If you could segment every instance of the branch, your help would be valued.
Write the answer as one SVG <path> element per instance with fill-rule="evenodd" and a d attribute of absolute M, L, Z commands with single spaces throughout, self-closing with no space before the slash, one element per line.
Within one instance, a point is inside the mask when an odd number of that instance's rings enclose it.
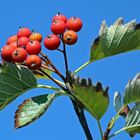
<path fill-rule="evenodd" d="M 107 128 L 103 138 L 103 140 L 108 140 L 109 134 L 111 130 L 108 128 Z"/>
<path fill-rule="evenodd" d="M 93 140 L 93 139 L 88 126 L 87 121 L 84 114 L 84 110 L 81 108 L 79 108 L 76 102 L 77 101 L 75 101 L 71 99 L 73 106 L 78 118 L 81 125 L 83 129 L 86 136 L 87 140 Z"/>

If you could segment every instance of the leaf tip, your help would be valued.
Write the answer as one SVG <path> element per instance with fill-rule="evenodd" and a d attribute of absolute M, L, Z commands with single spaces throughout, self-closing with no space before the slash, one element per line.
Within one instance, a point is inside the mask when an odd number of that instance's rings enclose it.
<path fill-rule="evenodd" d="M 113 25 L 122 25 L 124 23 L 124 19 L 121 17 L 119 17 L 114 23 Z"/>
<path fill-rule="evenodd" d="M 100 30 L 99 31 L 99 35 L 102 36 L 105 32 L 108 27 L 107 28 L 106 21 L 104 19 L 101 24 Z"/>

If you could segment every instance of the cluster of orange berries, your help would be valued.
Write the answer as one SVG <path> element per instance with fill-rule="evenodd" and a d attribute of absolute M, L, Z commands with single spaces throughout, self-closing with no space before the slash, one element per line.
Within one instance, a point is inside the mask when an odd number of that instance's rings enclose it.
<path fill-rule="evenodd" d="M 1 52 L 1 56 L 3 61 L 10 62 L 22 63 L 24 62 L 27 67 L 33 70 L 36 69 L 38 69 L 41 65 L 41 58 L 37 55 L 39 54 L 41 50 L 41 46 L 42 36 L 40 33 L 34 32 L 30 32 L 32 31 L 28 28 L 20 28 L 17 33 L 18 34 L 9 37 L 6 42 L 6 45 L 2 47 Z"/>
<path fill-rule="evenodd" d="M 75 16 L 68 19 L 67 20 L 66 16 L 63 15 L 59 13 L 57 15 L 52 18 L 51 30 L 53 34 L 49 35 L 45 38 L 44 43 L 45 47 L 50 50 L 54 50 L 58 49 L 58 47 L 60 46 L 61 38 L 62 40 L 65 44 L 71 45 L 75 44 L 78 39 L 78 36 L 76 32 L 80 31 L 82 27 L 82 22 L 80 18 L 76 17 Z M 58 36 L 59 35 L 61 36 Z"/>
<path fill-rule="evenodd" d="M 26 65 L 29 69 L 34 70 L 38 69 L 41 67 L 42 61 L 40 56 L 39 58 L 39 56 L 41 49 L 42 36 L 41 34 L 37 32 L 33 32 L 28 28 L 20 28 L 17 33 L 18 34 L 9 37 L 6 42 L 6 45 L 2 47 L 1 52 L 1 57 L 3 61 L 16 63 L 20 63 Z M 76 32 L 80 31 L 80 30 L 82 27 L 82 22 L 80 18 L 76 17 L 72 17 L 68 19 L 63 15 L 58 13 L 57 15 L 53 17 L 52 21 L 51 30 L 53 34 L 47 36 L 44 40 L 44 45 L 47 49 L 51 50 L 55 50 L 59 48 L 61 40 L 64 44 L 68 44 L 71 45 L 77 42 L 78 36 Z"/>

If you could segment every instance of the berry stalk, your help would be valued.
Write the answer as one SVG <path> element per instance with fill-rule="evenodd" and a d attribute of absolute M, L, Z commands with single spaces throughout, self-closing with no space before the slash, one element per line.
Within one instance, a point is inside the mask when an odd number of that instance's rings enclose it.
<path fill-rule="evenodd" d="M 66 78 L 61 74 L 57 68 L 56 68 L 48 57 L 48 56 L 44 54 L 41 52 L 40 53 L 40 54 L 47 62 L 54 70 L 55 72 L 56 73 L 61 77 L 64 82 L 66 82 Z"/>

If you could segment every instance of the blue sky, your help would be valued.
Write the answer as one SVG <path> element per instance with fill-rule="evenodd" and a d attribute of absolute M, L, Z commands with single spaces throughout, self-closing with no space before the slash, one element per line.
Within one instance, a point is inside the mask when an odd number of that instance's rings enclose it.
<path fill-rule="evenodd" d="M 88 60 L 89 58 L 90 45 L 93 39 L 97 37 L 101 21 L 105 19 L 108 25 L 112 24 L 118 17 L 123 17 L 126 23 L 127 22 L 135 18 L 140 23 L 139 8 L 140 3 L 139 0 L 130 1 L 126 0 L 105 0 L 107 1 L 101 0 L 95 1 L 91 0 L 85 1 L 78 1 L 74 0 L 68 1 L 53 0 L 49 1 L 45 0 L 26 0 L 22 1 L 16 0 L 5 0 L 1 1 L 0 8 L 0 16 L 1 20 L 0 29 L 0 45 L 1 47 L 5 44 L 6 40 L 10 35 L 15 34 L 20 26 L 28 27 L 37 31 L 41 33 L 45 37 L 46 35 L 51 33 L 50 30 L 51 19 L 58 11 L 66 15 L 67 17 L 76 16 L 80 17 L 83 21 L 83 26 L 82 30 L 78 33 L 79 37 L 77 44 L 67 47 L 68 54 L 69 66 L 72 71 L 74 70 Z M 46 93 L 53 93 L 53 91 L 41 89 L 37 90 L 34 89 L 21 96 L 8 106 L 4 110 L 0 112 L 0 131 L 1 139 L 6 140 L 27 140 L 31 139 L 36 140 L 40 139 L 43 140 L 86 140 L 85 136 L 76 116 L 70 101 L 67 97 L 61 97 L 57 98 L 52 105 L 45 114 L 38 120 L 32 124 L 24 128 L 17 130 L 13 129 L 14 123 L 14 112 L 16 111 L 17 107 L 23 100 L 32 96 L 38 95 Z M 79 72 L 79 75 L 86 78 L 91 77 L 95 83 L 98 81 L 102 82 L 104 87 L 109 86 L 110 105 L 105 115 L 101 121 L 104 132 L 108 122 L 116 113 L 113 107 L 113 95 L 116 90 L 123 94 L 126 83 L 127 85 L 128 80 L 134 77 L 136 73 L 140 72 L 140 51 L 130 53 L 112 57 L 102 60 L 96 62 L 90 65 L 83 70 Z M 47 54 L 62 72 L 64 72 L 63 61 L 63 57 L 58 51 L 51 52 L 43 48 L 43 52 Z M 92 133 L 95 140 L 99 140 L 100 138 L 98 131 L 97 123 L 89 113 L 86 113 L 87 120 Z M 111 139 L 113 140 L 124 139 L 130 140 L 129 136 L 125 133 L 122 133 L 117 136 Z M 116 124 L 112 132 L 114 132 L 123 126 L 125 120 L 121 119 Z M 55 85 L 51 82 L 43 80 L 39 80 L 40 83 Z M 137 136 L 133 139 L 138 140 L 139 135 Z"/>

